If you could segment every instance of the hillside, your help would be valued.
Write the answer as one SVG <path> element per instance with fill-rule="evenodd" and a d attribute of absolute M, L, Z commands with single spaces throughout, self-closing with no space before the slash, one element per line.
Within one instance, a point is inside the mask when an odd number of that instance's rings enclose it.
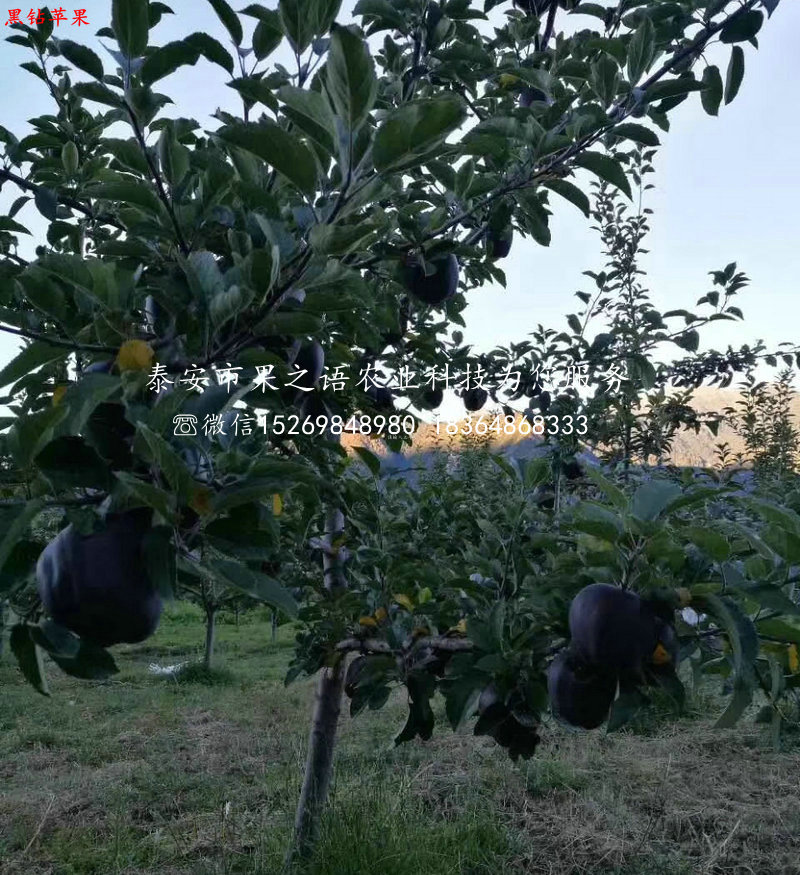
<path fill-rule="evenodd" d="M 438 431 L 433 423 L 423 423 L 413 435 L 411 447 L 400 454 L 390 452 L 382 441 L 360 435 L 344 434 L 342 443 L 345 447 L 366 446 L 377 454 L 391 458 L 394 465 L 405 469 L 415 458 L 426 457 L 439 449 L 458 448 L 460 437 L 450 438 L 445 431 L 444 421 Z M 722 425 L 717 436 L 704 427 L 698 434 L 691 430 L 684 430 L 676 436 L 669 462 L 678 465 L 709 466 L 715 463 L 715 445 L 723 441 L 728 443 L 733 454 L 744 450 L 743 440 L 727 425 Z M 540 439 L 533 436 L 525 436 L 517 432 L 511 435 L 486 435 L 492 449 L 514 457 L 524 457 L 535 454 Z M 700 412 L 721 412 L 727 407 L 734 405 L 740 396 L 736 389 L 723 389 L 712 387 L 701 387 L 694 394 L 694 407 Z M 792 409 L 795 420 L 800 426 L 800 395 L 793 400 Z"/>

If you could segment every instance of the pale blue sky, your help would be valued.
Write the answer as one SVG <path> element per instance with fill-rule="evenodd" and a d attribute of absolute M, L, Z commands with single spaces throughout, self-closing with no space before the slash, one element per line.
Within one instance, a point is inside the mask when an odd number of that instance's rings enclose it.
<path fill-rule="evenodd" d="M 649 204 L 655 211 L 645 264 L 655 305 L 667 309 L 692 306 L 711 287 L 708 272 L 735 260 L 753 281 L 738 302 L 745 314 L 744 324 L 720 322 L 703 333 L 704 344 L 722 348 L 761 338 L 770 343 L 797 340 L 800 315 L 797 282 L 800 271 L 800 172 L 797 155 L 800 132 L 796 85 L 800 78 L 800 55 L 795 46 L 800 29 L 800 3 L 785 0 L 760 33 L 760 50 L 745 44 L 746 74 L 738 97 L 715 118 L 706 115 L 695 95 L 671 113 L 672 129 L 662 137 Z M 509 289 L 487 287 L 469 292 L 466 339 L 483 348 L 521 338 L 539 322 L 552 327 L 563 328 L 563 316 L 579 303 L 572 293 L 592 287 L 581 271 L 602 268 L 599 238 L 573 206 L 554 198 L 553 243 L 546 249 L 529 240 L 517 240 L 505 264 Z M 218 123 L 209 116 L 218 106 L 239 113 L 241 104 L 236 93 L 225 85 L 227 73 L 201 59 L 195 67 L 185 68 L 158 84 L 176 102 L 166 108 L 167 115 L 192 117 L 212 130 Z M 28 58 L 24 49 L 5 42 L 0 43 L 0 76 L 4 85 L 0 122 L 20 136 L 28 131 L 26 120 L 51 110 L 51 102 L 43 83 L 17 66 Z M 161 44 L 203 29 L 228 44 L 227 33 L 204 0 L 169 0 L 177 15 L 164 17 L 150 39 Z M 101 55 L 109 73 L 115 65 L 94 33 L 110 21 L 110 2 L 83 0 L 92 28 L 59 27 L 61 37 L 85 42 Z M 30 204 L 17 217 L 42 240 L 45 224 Z M 7 360 L 18 346 L 13 338 L 1 337 L 0 362 Z M 729 49 L 717 46 L 708 55 L 724 72 Z M 0 195 L 0 210 L 5 210 L 17 193 L 8 183 Z M 345 2 L 342 21 L 353 4 Z M 502 18 L 501 10 L 494 10 L 491 18 Z M 582 27 L 596 20 L 583 19 Z"/>

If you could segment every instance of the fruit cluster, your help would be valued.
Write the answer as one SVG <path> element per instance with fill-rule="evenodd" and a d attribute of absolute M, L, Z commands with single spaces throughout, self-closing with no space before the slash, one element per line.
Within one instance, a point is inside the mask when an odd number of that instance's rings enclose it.
<path fill-rule="evenodd" d="M 618 689 L 624 693 L 632 691 L 642 684 L 650 683 L 660 675 L 674 673 L 678 658 L 677 636 L 663 609 L 655 602 L 613 585 L 597 583 L 586 587 L 574 598 L 569 611 L 570 645 L 555 656 L 548 673 L 548 688 L 553 714 L 573 726 L 590 729 L 600 726 L 608 717 Z"/>

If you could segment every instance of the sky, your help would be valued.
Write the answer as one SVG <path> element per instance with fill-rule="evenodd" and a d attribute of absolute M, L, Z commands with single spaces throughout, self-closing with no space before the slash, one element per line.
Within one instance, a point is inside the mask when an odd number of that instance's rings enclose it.
<path fill-rule="evenodd" d="M 654 210 L 643 264 L 654 305 L 660 309 L 691 308 L 712 286 L 709 272 L 734 261 L 752 280 L 736 301 L 746 315 L 743 323 L 719 322 L 701 331 L 701 347 L 722 349 L 762 339 L 770 345 L 799 340 L 800 304 L 797 279 L 800 274 L 800 173 L 797 152 L 800 130 L 796 85 L 800 78 L 800 58 L 795 37 L 800 30 L 800 3 L 784 0 L 759 34 L 759 50 L 745 43 L 746 72 L 739 96 L 716 117 L 707 116 L 695 94 L 670 114 L 671 131 L 658 133 L 662 143 L 649 180 L 656 185 L 644 204 Z M 467 293 L 465 340 L 481 350 L 522 339 L 539 324 L 559 329 L 565 328 L 564 316 L 578 307 L 577 290 L 591 290 L 594 283 L 581 272 L 603 268 L 600 240 L 587 221 L 573 206 L 553 195 L 552 242 L 548 248 L 518 237 L 502 266 L 507 274 L 507 290 L 493 284 Z M 175 102 L 165 108 L 165 115 L 191 117 L 211 131 L 219 124 L 209 116 L 219 107 L 239 114 L 241 105 L 223 70 L 201 59 L 195 67 L 184 68 L 158 84 Z M 4 42 L 0 43 L 0 80 L 4 85 L 0 106 L 0 122 L 20 137 L 30 131 L 26 120 L 51 110 L 51 100 L 43 83 L 18 65 L 29 59 L 26 49 Z M 176 15 L 166 15 L 151 35 L 151 43 L 160 45 L 198 30 L 208 32 L 227 44 L 228 35 L 205 0 L 168 0 Z M 60 24 L 58 36 L 89 44 L 102 58 L 109 73 L 115 66 L 96 31 L 110 23 L 111 0 L 81 0 L 91 27 Z M 16 216 L 34 235 L 20 251 L 27 256 L 43 237 L 47 225 L 31 204 Z M 19 349 L 15 337 L 0 336 L 0 366 Z M 715 45 L 707 54 L 708 61 L 719 64 L 724 78 L 729 48 Z M 9 183 L 0 192 L 0 213 L 5 212 L 18 193 Z M 338 21 L 349 21 L 353 3 L 345 0 Z M 452 398 L 443 411 L 457 415 L 459 409 Z M 503 21 L 502 9 L 491 12 L 491 23 Z M 597 20 L 584 18 L 579 26 L 593 26 Z M 271 59 L 288 61 L 279 51 Z"/>

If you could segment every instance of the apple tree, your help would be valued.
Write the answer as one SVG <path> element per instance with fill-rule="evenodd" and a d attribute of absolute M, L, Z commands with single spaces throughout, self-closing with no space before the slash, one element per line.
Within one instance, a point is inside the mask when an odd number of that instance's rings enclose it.
<path fill-rule="evenodd" d="M 435 380 L 398 392 L 387 383 L 404 366 L 435 375 L 446 349 L 455 368 L 483 368 L 458 333 L 471 288 L 506 280 L 498 261 L 514 247 L 549 244 L 549 216 L 562 200 L 589 216 L 588 178 L 600 179 L 631 197 L 631 168 L 620 152 L 658 145 L 674 108 L 696 93 L 710 113 L 736 97 L 746 57 L 779 0 L 602 0 L 522 0 L 514 7 L 491 0 L 358 0 L 354 23 L 343 23 L 338 0 L 280 0 L 277 9 L 252 2 L 237 14 L 226 0 L 208 0 L 221 21 L 218 36 L 198 32 L 161 46 L 153 33 L 170 6 L 155 0 L 111 0 L 111 21 L 97 35 L 115 41 L 112 69 L 92 48 L 57 35 L 45 8 L 34 26 L 14 23 L 9 40 L 30 54 L 22 66 L 41 80 L 53 103 L 22 137 L 2 127 L 0 182 L 20 192 L 0 224 L 0 328 L 25 340 L 23 350 L 0 371 L 12 417 L 1 437 L 10 524 L 0 539 L 1 582 L 36 577 L 49 620 L 31 615 L 12 629 L 11 645 L 27 678 L 44 691 L 41 650 L 78 677 L 102 676 L 114 669 L 105 645 L 146 635 L 157 620 L 161 596 L 190 579 L 211 579 L 292 612 L 292 596 L 262 565 L 274 558 L 279 526 L 273 495 L 297 504 L 298 539 L 311 533 L 323 574 L 306 601 L 297 655 L 301 670 L 320 674 L 296 824 L 296 848 L 309 849 L 330 779 L 348 652 L 358 649 L 378 660 L 352 689 L 369 680 L 379 703 L 388 679 L 407 686 L 410 718 L 398 740 L 430 735 L 433 692 L 443 690 L 454 726 L 480 709 L 479 725 L 515 756 L 533 753 L 547 696 L 543 673 L 556 632 L 546 601 L 529 611 L 515 609 L 521 591 L 469 593 L 460 585 L 429 585 L 425 597 L 428 635 L 407 616 L 383 616 L 358 552 L 361 530 L 347 521 L 365 493 L 338 438 L 351 417 L 398 448 L 408 436 L 397 406 L 403 398 L 422 408 L 438 402 Z M 203 122 L 168 114 L 167 77 L 202 60 L 215 66 L 241 100 L 241 112 L 219 110 Z M 14 549 L 43 508 L 63 509 L 63 532 L 38 556 Z M 211 436 L 243 407 L 253 411 L 258 438 L 221 447 Z M 48 221 L 48 232 L 29 261 L 17 248 L 26 213 L 35 209 Z M 725 71 L 703 61 L 706 49 L 716 42 L 730 47 Z M 645 501 L 646 520 L 673 506 L 657 491 Z M 537 485 L 542 469 L 534 465 L 520 480 L 520 496 Z M 577 569 L 583 559 L 569 550 L 559 562 Z M 348 566 L 362 569 L 356 588 L 348 588 Z M 476 410 L 486 398 L 472 393 L 464 402 Z M 272 59 L 279 49 L 293 61 L 287 66 Z M 484 691 L 476 702 L 476 672 Z"/>

